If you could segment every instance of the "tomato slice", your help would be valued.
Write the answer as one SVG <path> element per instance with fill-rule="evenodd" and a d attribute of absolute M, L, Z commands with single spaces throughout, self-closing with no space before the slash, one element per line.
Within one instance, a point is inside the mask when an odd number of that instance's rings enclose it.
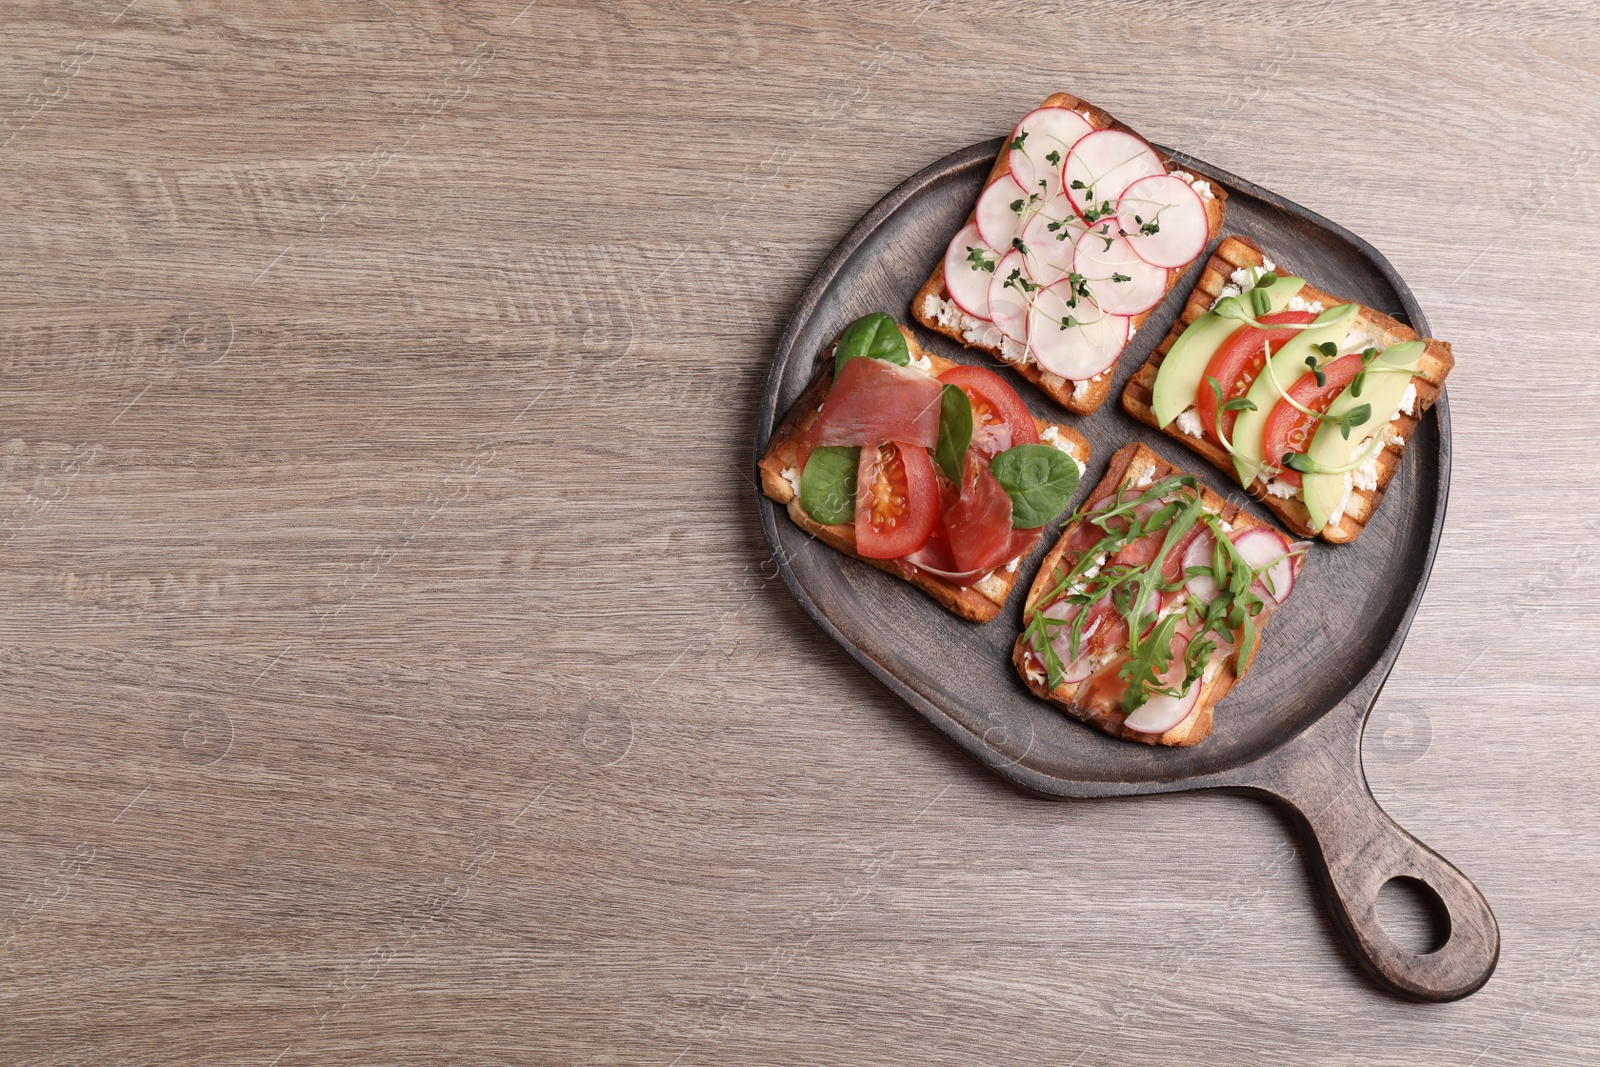
<path fill-rule="evenodd" d="M 1221 385 L 1223 402 L 1244 396 L 1265 363 L 1267 346 L 1273 354 L 1300 331 L 1296 330 L 1261 330 L 1248 326 L 1242 326 L 1221 344 L 1208 365 L 1196 394 L 1197 412 L 1206 436 L 1220 447 L 1222 443 L 1218 428 L 1219 403 L 1207 379 L 1213 378 Z M 1306 324 L 1315 321 L 1317 315 L 1310 312 L 1286 311 L 1261 317 L 1257 321 L 1273 325 Z M 1237 411 L 1221 412 L 1221 432 L 1231 436 Z"/>
<path fill-rule="evenodd" d="M 957 366 L 939 375 L 939 382 L 963 388 L 972 404 L 974 417 L 972 447 L 987 459 L 1015 445 L 1038 443 L 1037 429 L 1033 417 L 1015 391 L 996 373 L 986 368 L 975 366 Z"/>
<path fill-rule="evenodd" d="M 888 443 L 875 447 L 862 447 L 859 463 L 855 521 L 856 550 L 863 558 L 894 559 L 915 551 L 928 540 L 939 512 L 939 492 L 932 462 L 926 448 Z"/>
<path fill-rule="evenodd" d="M 1285 453 L 1305 453 L 1318 421 L 1293 406 L 1284 398 L 1280 398 L 1270 413 L 1263 432 L 1263 456 L 1272 464 L 1280 464 Z M 1287 389 L 1287 397 L 1321 415 L 1362 369 L 1362 360 L 1359 354 L 1351 354 L 1336 360 L 1322 368 L 1326 383 L 1318 386 L 1315 374 L 1308 371 Z M 1278 480 L 1297 487 L 1302 485 L 1300 473 L 1284 467 L 1276 476 Z"/>

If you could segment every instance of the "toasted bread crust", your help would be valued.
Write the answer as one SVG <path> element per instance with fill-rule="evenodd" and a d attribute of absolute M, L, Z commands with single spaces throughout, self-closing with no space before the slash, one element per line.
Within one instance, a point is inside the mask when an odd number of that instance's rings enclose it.
<path fill-rule="evenodd" d="M 978 349 L 1004 363 L 1075 415 L 1088 415 L 1098 409 L 1110 392 L 1115 365 L 1090 380 L 1081 391 L 1074 387 L 1077 383 L 1054 374 L 1032 363 L 1018 364 L 1004 360 L 999 348 L 976 344 L 965 339 L 959 325 L 944 326 L 926 310 L 928 296 L 948 301 L 942 257 L 930 276 L 912 300 L 911 314 L 918 323 L 969 348 Z M 1082 112 L 1097 129 L 1113 128 L 1141 136 L 1105 111 L 1069 94 L 1057 92 L 1046 98 L 1039 107 L 1062 107 Z M 1226 210 L 1227 191 L 1210 175 L 1186 169 L 1193 177 L 1210 182 L 1214 197 L 1204 201 L 1208 219 L 1208 244 L 1220 233 Z M 1006 152 L 1001 150 L 985 183 L 985 189 L 1008 171 Z M 1166 292 L 1170 293 L 1185 274 L 1194 267 L 1193 263 L 1181 269 L 1169 269 Z M 1131 318 L 1129 346 L 1151 312 L 1147 311 Z M 1151 146 L 1168 171 L 1178 169 L 1169 156 Z M 966 222 L 971 222 L 975 215 L 970 212 Z"/>
<path fill-rule="evenodd" d="M 1265 491 L 1263 478 L 1246 488 L 1294 532 L 1302 536 L 1319 536 L 1331 543 L 1347 543 L 1359 537 L 1375 512 L 1403 460 L 1405 448 L 1423 414 L 1435 403 L 1455 362 L 1449 343 L 1434 339 L 1424 339 L 1426 347 L 1412 381 L 1418 397 L 1412 414 L 1400 413 L 1385 429 L 1386 443 L 1377 456 L 1378 476 L 1375 489 L 1354 488 L 1340 521 L 1318 531 L 1310 528 L 1308 511 L 1301 499 L 1276 497 Z M 1152 408 L 1153 389 L 1160 366 L 1177 339 L 1192 322 L 1207 313 L 1233 271 L 1243 267 L 1264 265 L 1263 251 L 1250 239 L 1231 235 L 1223 240 L 1207 263 L 1199 281 L 1170 333 L 1128 384 L 1123 394 L 1123 407 L 1132 417 L 1177 439 L 1224 471 L 1231 479 L 1236 477 L 1230 454 L 1206 438 L 1193 438 L 1178 429 L 1176 421 L 1163 429 L 1159 425 Z M 1380 347 L 1419 339 L 1413 330 L 1389 316 L 1362 305 L 1358 318 Z M 1322 291 L 1308 284 L 1300 293 L 1307 301 L 1319 301 L 1327 308 L 1354 302 Z M 1277 264 L 1280 272 L 1292 273 L 1292 268 Z"/>
<path fill-rule="evenodd" d="M 758 466 L 764 495 L 786 507 L 790 519 L 805 532 L 843 553 L 910 582 L 957 616 L 973 622 L 987 622 L 997 617 L 1019 578 L 1019 572 L 999 568 L 973 586 L 961 587 L 911 566 L 909 577 L 895 560 L 865 559 L 856 552 L 854 524 L 821 524 L 806 513 L 792 484 L 783 472 L 797 466 L 799 441 L 814 421 L 830 383 L 827 360 L 823 360 L 816 378 L 777 427 Z M 1087 463 L 1091 451 L 1088 441 L 1075 430 L 1035 418 L 1036 427 L 1040 432 L 1053 425 L 1081 463 Z M 913 359 L 927 357 L 936 376 L 958 364 L 921 349 L 911 332 L 901 325 Z"/>
<path fill-rule="evenodd" d="M 1075 699 L 1086 683 L 1063 684 L 1051 690 L 1046 683 L 1029 677 L 1025 657 L 1030 647 L 1025 633 L 1018 636 L 1013 649 L 1013 663 L 1024 685 L 1036 696 L 1064 710 L 1068 714 L 1115 737 L 1150 744 L 1184 747 L 1195 745 L 1209 735 L 1213 722 L 1213 708 L 1227 695 L 1238 679 L 1233 656 L 1221 648 L 1212 657 L 1218 668 L 1202 688 L 1195 711 L 1181 723 L 1162 735 L 1144 734 L 1124 728 L 1126 716 L 1118 710 L 1104 710 L 1097 714 L 1080 706 Z M 1123 483 L 1136 481 L 1148 473 L 1154 481 L 1181 472 L 1142 444 L 1128 444 L 1114 453 L 1104 477 L 1087 499 L 1094 501 L 1107 496 Z M 1077 523 L 1067 527 L 1042 562 L 1029 591 L 1024 610 L 1024 621 L 1030 621 L 1042 597 L 1055 587 L 1058 568 Z M 1224 499 L 1202 484 L 1201 491 L 1203 505 L 1237 530 L 1246 530 L 1267 525 Z"/>

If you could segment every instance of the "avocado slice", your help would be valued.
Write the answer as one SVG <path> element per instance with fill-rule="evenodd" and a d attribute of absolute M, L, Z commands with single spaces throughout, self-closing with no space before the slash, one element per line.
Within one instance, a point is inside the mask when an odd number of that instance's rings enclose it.
<path fill-rule="evenodd" d="M 1165 428 L 1184 410 L 1194 404 L 1207 366 L 1222 343 L 1243 325 L 1236 320 L 1224 318 L 1213 312 L 1208 312 L 1190 324 L 1175 342 L 1159 368 L 1152 392 L 1152 408 L 1161 428 Z M 1284 310 L 1289 300 L 1307 284 L 1299 277 L 1281 277 L 1265 288 L 1270 307 L 1269 314 Z"/>
<path fill-rule="evenodd" d="M 1231 440 L 1235 469 L 1242 485 L 1248 489 L 1266 464 L 1262 452 L 1262 439 L 1267 418 L 1281 396 L 1264 367 L 1245 396 L 1255 405 L 1255 410 L 1241 410 L 1235 421 Z M 1359 311 L 1359 305 L 1343 304 L 1326 310 L 1318 316 L 1313 325 L 1299 332 L 1282 346 L 1270 361 L 1273 374 L 1285 390 L 1306 371 L 1305 359 L 1312 355 L 1314 346 L 1329 341 L 1337 345 L 1343 341 Z"/>
<path fill-rule="evenodd" d="M 1424 342 L 1414 341 L 1390 346 L 1374 360 L 1364 381 L 1361 397 L 1355 397 L 1348 387 L 1330 404 L 1326 414 L 1332 418 L 1321 423 L 1307 452 L 1309 460 L 1323 467 L 1336 468 L 1348 466 L 1356 459 L 1372 437 L 1389 424 L 1412 378 L 1412 374 L 1392 372 L 1372 373 L 1385 366 L 1411 369 L 1424 350 Z M 1313 529 L 1320 530 L 1326 525 L 1344 494 L 1345 473 L 1307 473 L 1302 475 L 1304 497 Z M 1364 424 L 1353 428 L 1346 439 L 1335 419 L 1363 404 L 1371 404 L 1372 414 Z"/>

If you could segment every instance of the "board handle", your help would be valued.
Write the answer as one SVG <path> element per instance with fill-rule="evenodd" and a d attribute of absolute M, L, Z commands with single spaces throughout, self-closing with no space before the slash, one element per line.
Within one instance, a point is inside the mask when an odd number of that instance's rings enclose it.
<path fill-rule="evenodd" d="M 1353 745 L 1310 742 L 1310 752 L 1301 746 L 1255 786 L 1283 804 L 1312 843 L 1312 862 L 1322 894 L 1334 921 L 1359 962 L 1378 983 L 1402 995 L 1426 1001 L 1448 1001 L 1464 997 L 1484 986 L 1497 965 L 1500 941 L 1498 923 L 1484 896 L 1463 873 L 1396 823 L 1374 799 L 1362 770 L 1359 729 Z M 1431 953 L 1412 953 L 1399 944 L 1383 929 L 1377 909 L 1379 890 L 1394 877 L 1415 879 L 1436 895 L 1449 919 L 1444 943 Z"/>

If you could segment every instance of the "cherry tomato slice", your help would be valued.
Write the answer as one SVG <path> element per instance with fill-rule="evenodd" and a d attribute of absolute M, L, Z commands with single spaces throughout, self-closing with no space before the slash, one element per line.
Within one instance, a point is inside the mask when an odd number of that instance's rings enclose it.
<path fill-rule="evenodd" d="M 988 459 L 1015 445 L 1038 443 L 1037 429 L 1033 417 L 1015 391 L 996 373 L 986 368 L 975 366 L 957 366 L 939 375 L 939 382 L 963 388 L 972 404 L 974 419 L 972 447 Z"/>
<path fill-rule="evenodd" d="M 939 489 L 932 462 L 926 448 L 888 443 L 875 448 L 863 446 L 859 463 L 855 521 L 856 551 L 863 558 L 895 559 L 916 551 L 928 540 L 939 514 Z"/>
<path fill-rule="evenodd" d="M 1305 453 L 1318 421 L 1293 406 L 1284 398 L 1280 398 L 1270 413 L 1263 432 L 1263 455 L 1272 465 L 1280 464 L 1285 453 Z M 1326 383 L 1319 386 L 1313 373 L 1307 372 L 1287 389 L 1287 396 L 1312 411 L 1322 414 L 1362 369 L 1361 355 L 1351 354 L 1336 360 L 1322 368 Z M 1302 484 L 1300 473 L 1284 467 L 1276 477 L 1280 481 L 1298 487 Z"/>
<path fill-rule="evenodd" d="M 1222 443 L 1218 428 L 1219 402 L 1207 379 L 1214 378 L 1221 387 L 1223 402 L 1244 396 L 1265 363 L 1267 345 L 1273 354 L 1300 331 L 1296 330 L 1263 331 L 1250 326 L 1242 326 L 1221 344 L 1209 363 L 1196 394 L 1197 412 L 1206 436 L 1220 447 Z M 1258 321 L 1273 325 L 1311 323 L 1318 317 L 1310 312 L 1286 311 L 1261 317 Z M 1221 432 L 1231 436 L 1237 411 L 1221 412 Z"/>

